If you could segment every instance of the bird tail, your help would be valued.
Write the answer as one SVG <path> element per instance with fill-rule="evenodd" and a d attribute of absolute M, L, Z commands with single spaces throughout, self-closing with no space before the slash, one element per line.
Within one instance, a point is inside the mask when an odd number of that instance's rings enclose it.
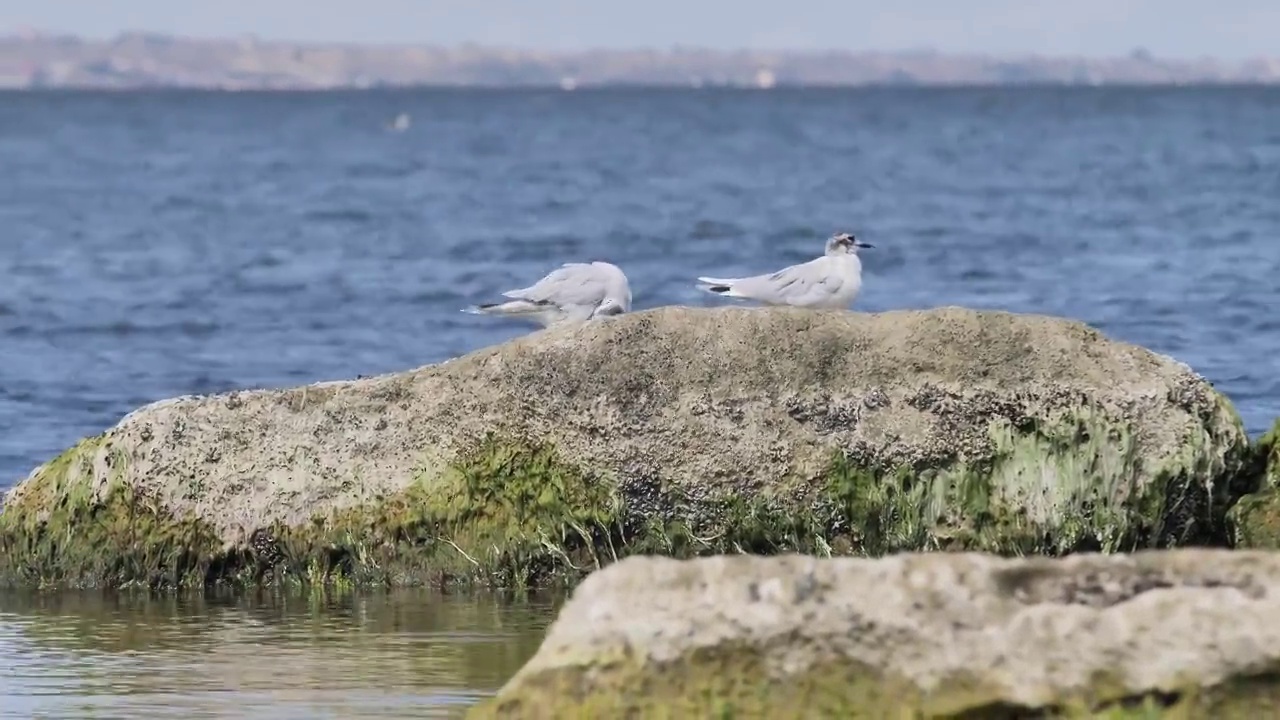
<path fill-rule="evenodd" d="M 733 297 L 738 296 L 733 287 L 738 281 L 737 279 L 704 277 L 699 277 L 700 284 L 697 285 L 698 288 L 708 293 Z"/>
<path fill-rule="evenodd" d="M 465 308 L 461 312 L 472 314 L 499 316 L 519 316 L 536 315 L 546 313 L 549 309 L 546 304 L 532 302 L 527 300 L 514 300 L 509 302 L 484 304 Z"/>

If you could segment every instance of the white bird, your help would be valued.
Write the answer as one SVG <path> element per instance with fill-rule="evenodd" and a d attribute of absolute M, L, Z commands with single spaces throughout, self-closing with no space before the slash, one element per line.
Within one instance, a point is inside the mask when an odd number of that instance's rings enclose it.
<path fill-rule="evenodd" d="M 552 271 L 533 286 L 501 293 L 509 302 L 485 304 L 464 309 L 468 313 L 522 318 L 534 321 L 546 327 L 568 321 L 583 321 L 599 317 L 622 314 L 630 311 L 632 298 L 627 277 L 621 269 L 610 263 L 597 261 L 590 263 L 568 263 Z"/>
<path fill-rule="evenodd" d="M 875 246 L 857 240 L 852 233 L 839 233 L 826 240 L 824 255 L 808 262 L 791 266 L 773 273 L 741 278 L 723 278 L 699 277 L 699 289 L 726 297 L 755 300 L 767 305 L 785 305 L 816 308 L 847 308 L 861 290 L 861 263 L 856 250 Z"/>

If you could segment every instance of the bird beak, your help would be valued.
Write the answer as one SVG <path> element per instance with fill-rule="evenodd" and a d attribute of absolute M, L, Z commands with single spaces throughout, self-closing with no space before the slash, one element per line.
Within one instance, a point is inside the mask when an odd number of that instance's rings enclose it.
<path fill-rule="evenodd" d="M 858 241 L 853 244 L 857 247 L 862 248 L 872 248 L 876 247 L 872 244 Z"/>

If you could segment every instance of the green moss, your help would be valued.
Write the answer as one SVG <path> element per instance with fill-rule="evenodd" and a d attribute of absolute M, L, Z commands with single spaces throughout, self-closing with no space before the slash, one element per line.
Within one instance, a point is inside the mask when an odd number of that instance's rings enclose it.
<path fill-rule="evenodd" d="M 276 526 L 257 536 L 251 564 L 279 579 L 332 580 L 357 584 L 438 585 L 481 582 L 507 588 L 526 588 L 556 578 L 576 578 L 618 558 L 612 543 L 620 534 L 621 500 L 615 485 L 606 478 L 586 474 L 562 463 L 551 448 L 534 444 L 501 442 L 491 436 L 441 478 L 418 477 L 404 492 L 297 527 Z"/>
<path fill-rule="evenodd" d="M 507 588 L 523 588 L 555 577 L 573 579 L 617 558 L 611 551 L 612 538 L 622 536 L 617 521 L 621 502 L 613 484 L 562 465 L 548 447 L 502 443 L 490 437 L 441 478 L 417 478 L 404 492 L 295 527 L 274 526 L 255 533 L 247 548 L 224 549 L 211 528 L 199 521 L 172 519 L 122 482 L 124 455 L 110 452 L 105 435 L 83 441 L 46 465 L 0 513 L 0 586 L 163 587 L 219 583 L 246 584 L 325 583 L 339 585 L 407 585 L 481 581 Z M 95 492 L 93 464 L 105 456 L 111 464 L 110 480 Z"/>
<path fill-rule="evenodd" d="M 1250 490 L 1257 490 L 1242 497 L 1228 512 L 1227 520 L 1232 532 L 1235 546 L 1239 548 L 1280 550 L 1280 420 L 1277 420 L 1270 431 L 1260 438 L 1255 447 L 1257 464 L 1251 473 L 1257 477 Z"/>
<path fill-rule="evenodd" d="M 1273 425 L 1272 429 L 1259 440 L 1257 446 L 1259 455 L 1264 465 L 1263 483 L 1268 487 L 1280 487 L 1280 419 L 1277 419 Z"/>
<path fill-rule="evenodd" d="M 800 675 L 777 679 L 765 657 L 750 648 L 719 648 L 701 651 L 674 662 L 649 666 L 629 655 L 601 658 L 596 662 L 544 671 L 517 680 L 499 695 L 473 707 L 467 717 L 473 720 L 526 716 L 580 718 L 605 717 L 683 718 L 687 717 L 758 718 L 840 717 L 858 720 L 912 718 L 963 720 L 1084 719 L 1120 720 L 1270 717 L 1280 700 L 1280 678 L 1265 675 L 1238 679 L 1210 688 L 1189 687 L 1169 692 L 1127 695 L 1122 685 L 1102 679 L 1086 693 L 1059 697 L 1044 705 L 1029 707 L 1004 701 L 1001 689 L 981 680 L 980 672 L 948 678 L 925 694 L 912 684 L 868 666 L 849 661 L 824 663 Z"/>
<path fill-rule="evenodd" d="M 1275 488 L 1267 488 L 1241 499 L 1229 512 L 1228 517 L 1234 532 L 1234 543 L 1236 547 L 1244 549 L 1260 549 L 1275 550 L 1280 549 L 1280 495 Z"/>
<path fill-rule="evenodd" d="M 54 586 L 88 587 L 167 586 L 201 585 L 217 567 L 219 542 L 209 527 L 201 521 L 174 519 L 158 513 L 121 481 L 125 459 L 121 453 L 111 451 L 104 435 L 84 440 L 43 467 L 22 493 L 0 512 L 0 584 L 40 588 Z M 92 484 L 94 461 L 103 459 L 109 466 L 107 483 L 99 489 Z"/>
<path fill-rule="evenodd" d="M 993 424 L 989 434 L 996 452 L 983 462 L 969 463 L 957 460 L 935 467 L 866 468 L 838 457 L 827 475 L 826 496 L 843 508 L 854 546 L 863 554 L 875 555 L 918 550 L 976 550 L 1006 555 L 1060 555 L 1081 551 L 1112 552 L 1193 544 L 1225 545 L 1228 539 L 1221 519 L 1230 497 L 1208 481 L 1215 469 L 1196 465 L 1192 459 L 1208 455 L 1207 447 L 1190 447 L 1150 481 L 1130 435 L 1087 412 L 1064 416 L 1058 424 L 1018 430 L 1011 423 Z"/>

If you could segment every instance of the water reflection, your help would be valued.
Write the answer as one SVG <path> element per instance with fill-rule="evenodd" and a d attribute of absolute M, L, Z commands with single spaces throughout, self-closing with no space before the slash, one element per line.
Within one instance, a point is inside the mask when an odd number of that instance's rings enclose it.
<path fill-rule="evenodd" d="M 9 718 L 311 718 L 460 717 L 471 704 L 494 691 L 534 653 L 562 598 L 510 602 L 496 597 L 458 597 L 422 591 L 399 591 L 382 594 L 234 594 L 169 597 L 138 595 L 0 593 L 0 713 Z"/>

